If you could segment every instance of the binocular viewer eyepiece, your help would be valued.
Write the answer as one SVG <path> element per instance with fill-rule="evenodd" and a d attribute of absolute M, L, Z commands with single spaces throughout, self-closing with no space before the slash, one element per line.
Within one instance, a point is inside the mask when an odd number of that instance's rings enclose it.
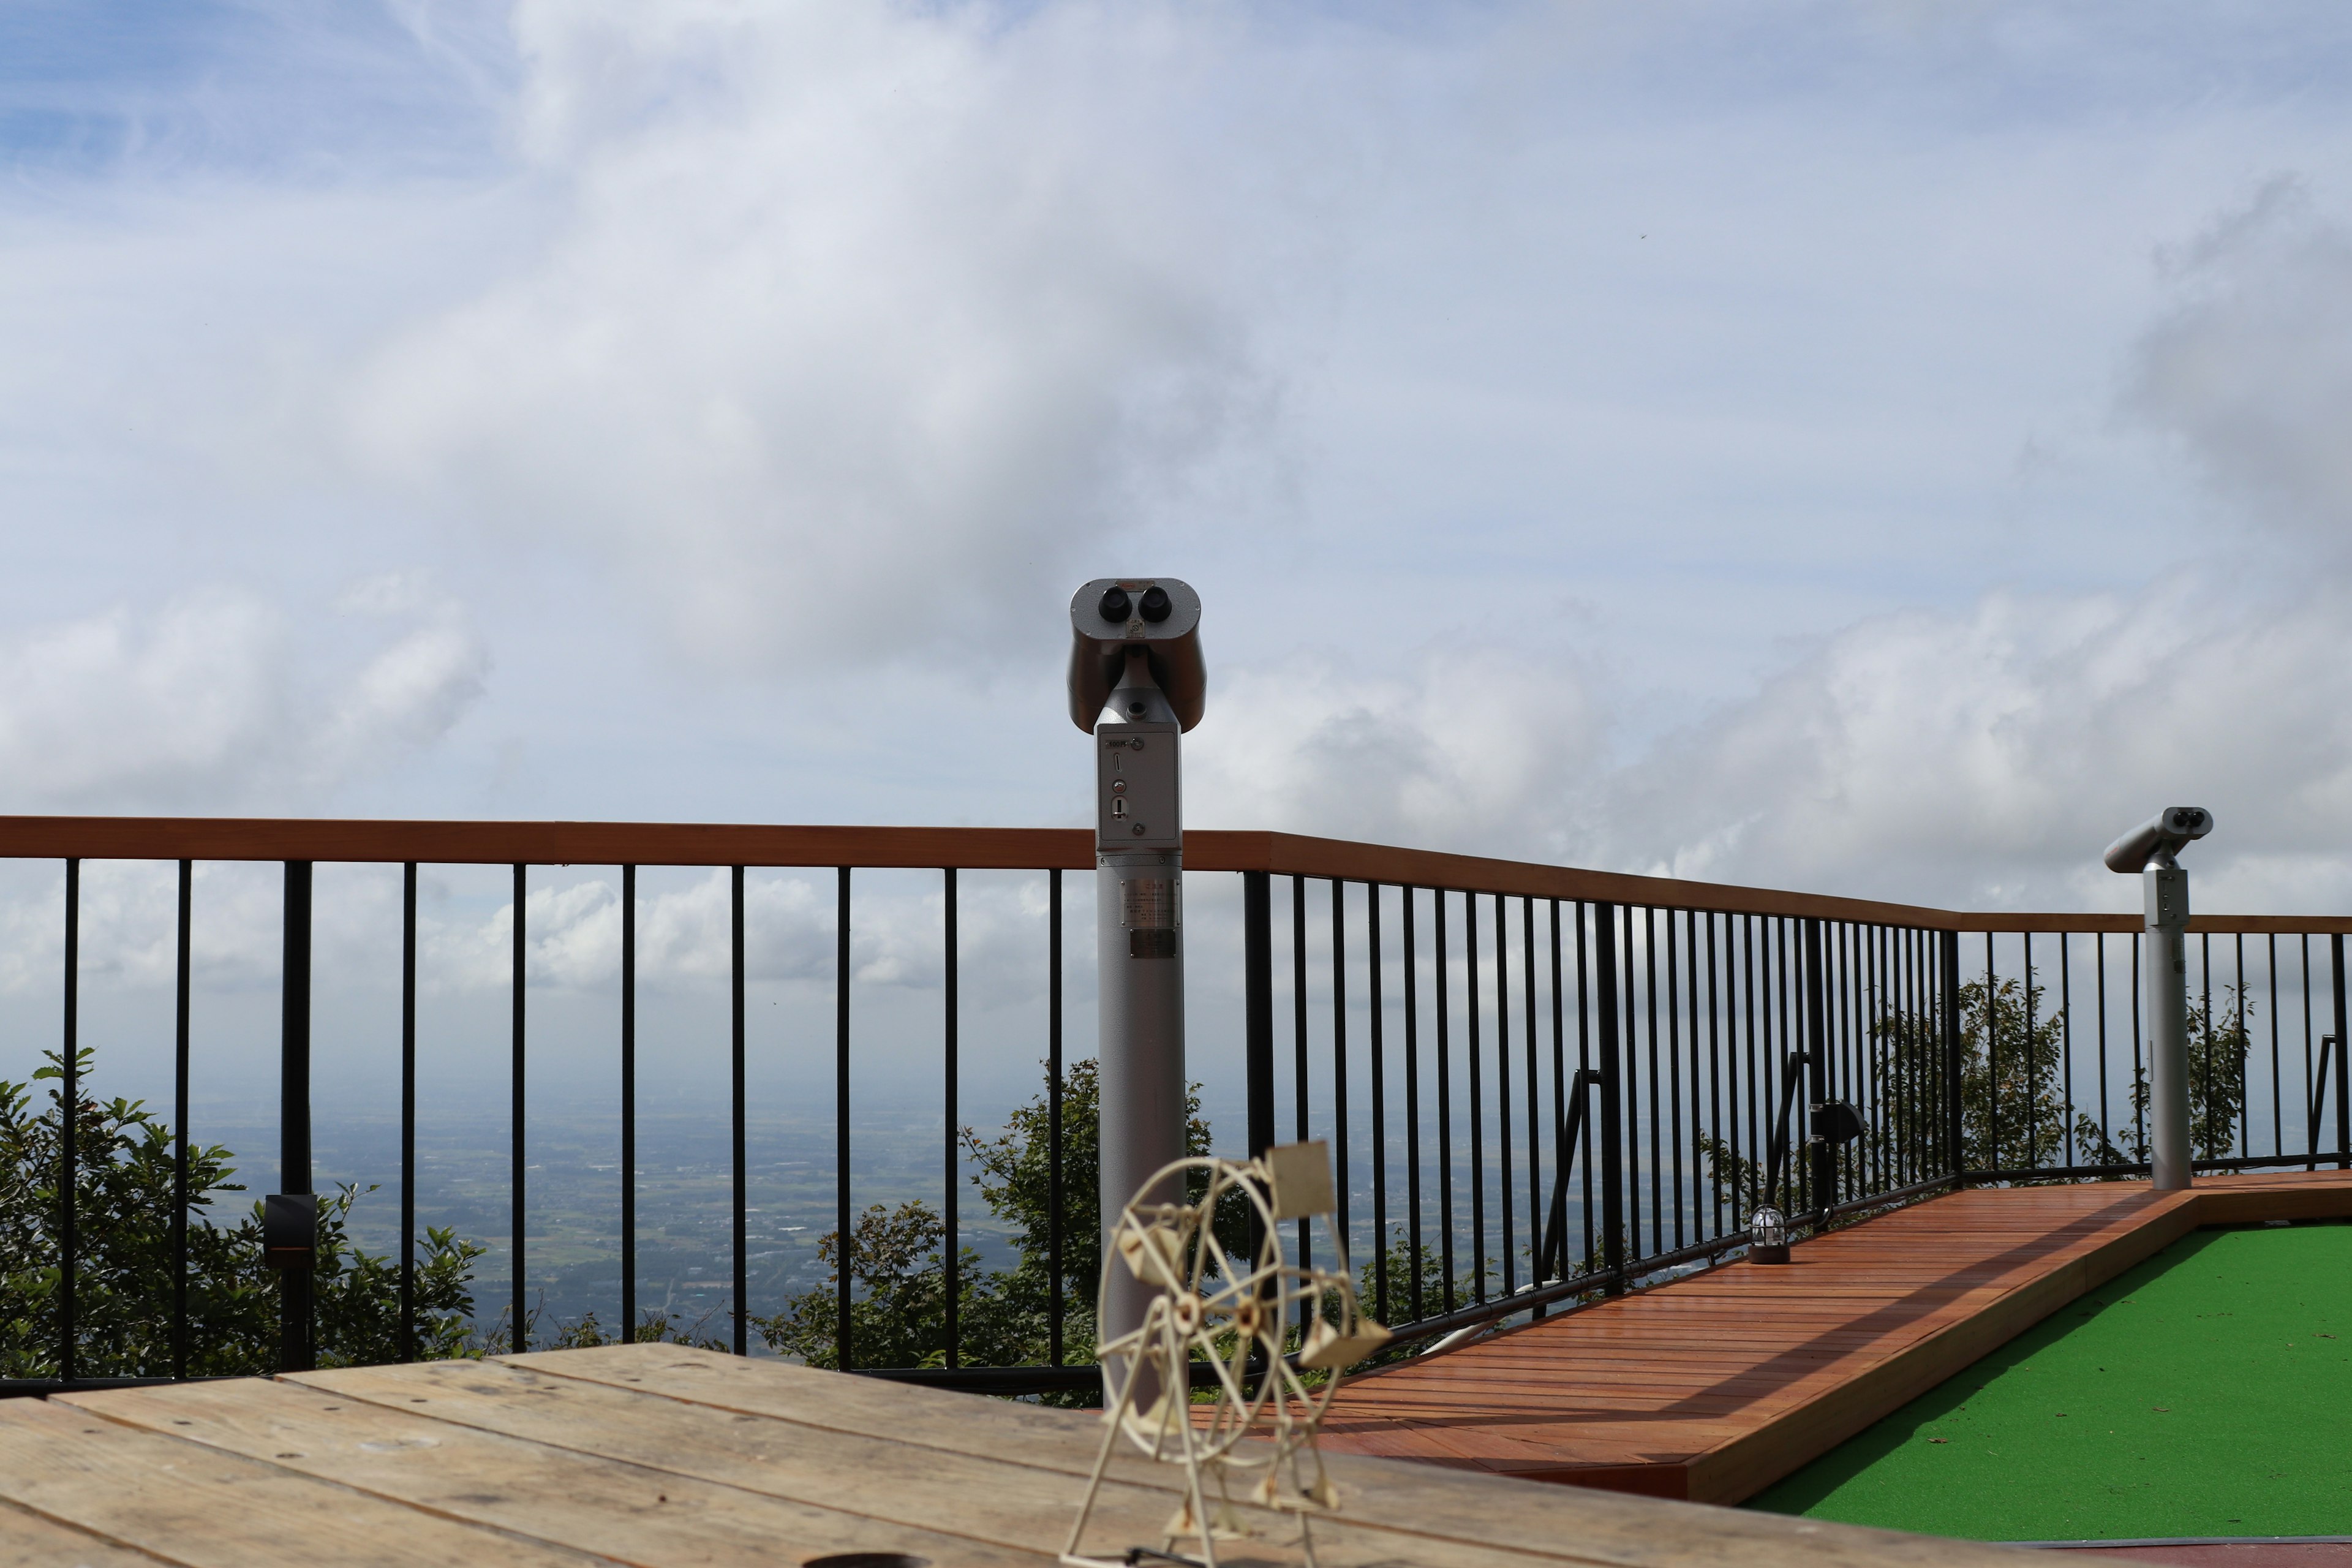
<path fill-rule="evenodd" d="M 1105 590 L 1097 605 L 1099 618 L 1106 623 L 1123 624 L 1135 616 L 1149 624 L 1156 626 L 1165 622 L 1173 611 L 1173 599 L 1165 588 L 1155 583 L 1141 592 L 1139 596 L 1131 597 L 1127 586 L 1116 584 Z"/>
<path fill-rule="evenodd" d="M 2122 874 L 2138 874 L 2152 863 L 2161 868 L 2171 866 L 2177 854 L 2187 845 L 2210 834 L 2214 825 L 2213 814 L 2202 807 L 2177 806 L 2165 808 L 2148 821 L 2118 838 L 2106 850 L 2103 860 L 2110 870 Z"/>
<path fill-rule="evenodd" d="M 1129 655 L 1139 656 L 1150 677 L 1172 709 L 1181 731 L 1190 731 L 1201 721 L 1205 706 L 1205 671 L 1198 635 L 1201 608 L 1198 595 L 1181 580 L 1171 579 L 1099 579 L 1084 584 L 1073 596 L 1070 611 L 1074 640 L 1068 675 L 1069 712 L 1075 725 L 1091 734 L 1112 694 L 1126 677 Z"/>

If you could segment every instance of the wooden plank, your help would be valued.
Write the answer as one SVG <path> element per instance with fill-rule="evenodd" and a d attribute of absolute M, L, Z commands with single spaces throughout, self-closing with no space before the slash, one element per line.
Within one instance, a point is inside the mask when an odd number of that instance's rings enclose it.
<path fill-rule="evenodd" d="M 1455 1350 L 1359 1377 L 1343 1392 L 1328 1426 L 1333 1446 L 1542 1479 L 1737 1503 L 1871 1425 L 2049 1315 L 2202 1225 L 2352 1214 L 2352 1180 L 2340 1173 L 2205 1178 L 2188 1194 L 2152 1194 L 2139 1183 L 1951 1193 L 1801 1245 L 1790 1266 L 1729 1265 L 1631 1296 L 1581 1307 Z"/>
<path fill-rule="evenodd" d="M 1623 1568 L 1661 1568 L 1674 1563 L 1738 1563 L 1758 1568 L 1857 1568 L 1865 1563 L 1913 1564 L 1920 1568 L 1997 1568 L 2014 1560 L 2005 1549 L 1570 1489 L 1532 1488 L 1462 1468 L 1339 1453 L 1328 1456 L 1350 1515 L 1403 1535 L 1486 1542 L 1532 1555 Z M 997 1454 L 1024 1464 L 1080 1474 L 1092 1461 L 1099 1430 L 1096 1417 L 813 1370 L 770 1360 L 746 1361 L 667 1344 L 531 1353 L 505 1359 L 554 1375 L 607 1384 L 697 1405 L 793 1421 L 824 1431 L 896 1436 L 916 1449 Z M 1147 1463 L 1121 1460 L 1128 1479 Z"/>
<path fill-rule="evenodd" d="M 910 1449 L 900 1439 L 825 1431 L 771 1416 L 720 1412 L 596 1383 L 557 1377 L 505 1360 L 337 1370 L 289 1379 L 337 1397 L 541 1444 L 1017 1550 L 1055 1547 L 1083 1499 L 1080 1470 L 1044 1468 L 982 1452 Z M 1401 1549 L 1432 1568 L 1489 1568 L 1530 1563 L 1526 1555 L 1470 1542 L 1400 1536 L 1362 1521 L 1345 1518 L 1315 1529 L 1319 1561 L 1366 1565 L 1397 1561 Z M 1097 1500 L 1089 1540 L 1097 1550 L 1158 1542 L 1178 1501 L 1174 1470 L 1139 1461 L 1122 1468 Z M 1285 1544 L 1297 1535 L 1295 1519 L 1244 1505 L 1239 1510 L 1253 1525 L 1252 1554 L 1271 1551 L 1291 1561 Z"/>
<path fill-rule="evenodd" d="M 490 1561 L 518 1568 L 580 1568 L 614 1560 L 591 1552 L 561 1550 L 404 1509 L 293 1471 L 266 1458 L 228 1455 L 173 1436 L 132 1431 L 58 1400 L 14 1399 L 0 1403 L 0 1496 L 22 1510 L 188 1568 L 312 1568 L 324 1562 L 366 1568 L 470 1568 Z"/>
<path fill-rule="evenodd" d="M 59 1523 L 10 1503 L 0 1502 L 0 1568 L 154 1568 L 160 1558 L 117 1545 L 86 1531 Z"/>
<path fill-rule="evenodd" d="M 1052 1552 L 1020 1552 L 611 1460 L 347 1400 L 314 1388 L 255 1379 L 59 1396 L 53 1403 L 275 1466 L 416 1510 L 655 1568 L 676 1564 L 773 1568 L 780 1558 L 861 1551 L 909 1552 L 940 1563 L 1033 1567 Z"/>

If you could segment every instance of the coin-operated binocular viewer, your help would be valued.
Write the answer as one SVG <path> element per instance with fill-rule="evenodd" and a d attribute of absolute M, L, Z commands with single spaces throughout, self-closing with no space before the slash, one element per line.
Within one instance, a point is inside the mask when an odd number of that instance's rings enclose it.
<path fill-rule="evenodd" d="M 2190 1185 L 2192 1161 L 2187 1050 L 2187 979 L 2185 970 L 2185 936 L 2189 920 L 2188 872 L 2176 862 L 2179 851 L 2210 833 L 2215 822 L 2211 812 L 2199 807 L 2169 807 L 2116 840 L 2105 853 L 2105 863 L 2112 872 L 2143 875 L 2147 954 L 2145 968 L 2146 1005 L 2150 1022 L 2152 1187 L 2158 1191 L 2184 1190 Z"/>
<path fill-rule="evenodd" d="M 1181 806 L 1179 736 L 1199 723 L 1204 710 L 1205 673 L 1199 640 L 1200 601 L 1192 587 L 1176 579 L 1097 579 L 1076 591 L 1070 610 L 1074 639 L 1067 681 L 1071 718 L 1095 739 L 1099 991 L 1099 1212 L 1108 1228 L 1156 1173 L 1184 1157 L 1185 1095 L 1181 921 Z M 1107 1270 L 1112 1294 L 1100 1303 L 1100 1332 L 1106 1342 L 1141 1325 L 1153 1292 L 1126 1269 Z M 1170 1191 L 1161 1201 L 1182 1202 L 1183 1194 Z"/>

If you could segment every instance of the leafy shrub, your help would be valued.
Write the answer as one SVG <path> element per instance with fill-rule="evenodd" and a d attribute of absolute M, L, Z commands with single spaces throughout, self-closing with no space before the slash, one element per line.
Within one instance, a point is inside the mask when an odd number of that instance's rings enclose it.
<path fill-rule="evenodd" d="M 167 1376 L 173 1371 L 174 1152 L 172 1130 L 141 1100 L 99 1100 L 84 1093 L 76 1107 L 76 1375 Z M 60 1055 L 49 1052 L 30 1083 L 0 1082 L 0 1377 L 59 1376 L 64 1078 Z M 264 1263 L 258 1203 L 233 1224 L 213 1217 L 220 1194 L 243 1192 L 226 1147 L 190 1144 L 186 1292 L 187 1372 L 194 1375 L 264 1373 L 278 1363 L 280 1275 Z M 321 1200 L 313 1293 L 318 1361 L 324 1367 L 399 1360 L 399 1264 L 361 1249 L 349 1238 L 349 1213 L 366 1190 L 345 1184 Z M 442 1228 L 427 1228 L 414 1273 L 418 1357 L 431 1360 L 478 1352 L 470 1335 L 472 1266 L 485 1249 Z M 86 1085 L 94 1055 L 79 1051 L 77 1076 Z"/>

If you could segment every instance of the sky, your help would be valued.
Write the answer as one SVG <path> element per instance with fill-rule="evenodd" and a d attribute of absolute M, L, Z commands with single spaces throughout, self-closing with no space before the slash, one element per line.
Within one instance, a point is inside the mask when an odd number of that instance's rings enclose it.
<path fill-rule="evenodd" d="M 1169 574 L 1200 590 L 1212 691 L 1187 750 L 1188 820 L 1961 907 L 2132 910 L 2137 889 L 2097 866 L 2105 843 L 2164 804 L 2209 805 L 2220 826 L 2191 856 L 2202 909 L 2336 913 L 2352 895 L 2352 14 L 2335 5 L 1800 3 L 1307 7 L 1208 3 L 849 5 L 11 0 L 0 30 L 0 810 L 1076 826 L 1088 810 L 1088 763 L 1060 693 L 1070 592 L 1091 576 Z"/>

